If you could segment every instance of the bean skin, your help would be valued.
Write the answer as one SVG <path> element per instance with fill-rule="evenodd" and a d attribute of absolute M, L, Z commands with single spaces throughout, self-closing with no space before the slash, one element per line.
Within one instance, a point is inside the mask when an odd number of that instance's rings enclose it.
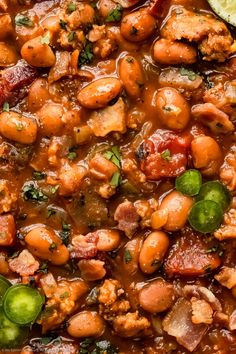
<path fill-rule="evenodd" d="M 93 311 L 83 311 L 79 313 L 78 313 L 69 319 L 67 328 L 67 332 L 73 337 L 77 338 L 92 337 L 98 337 L 102 335 L 105 329 L 105 325 L 103 320 L 102 318 L 97 312 Z"/>
<path fill-rule="evenodd" d="M 166 224 L 164 225 L 164 229 L 168 231 L 176 231 L 181 229 L 185 224 L 187 220 L 189 212 L 193 204 L 193 199 L 190 197 L 186 196 L 181 193 L 177 191 L 174 191 L 169 194 L 163 199 L 159 210 L 165 210 L 165 208 L 168 212 L 168 216 Z"/>
<path fill-rule="evenodd" d="M 107 252 L 111 251 L 115 249 L 119 246 L 120 240 L 120 235 L 118 231 L 116 230 L 108 230 L 102 229 L 97 231 L 98 239 L 97 248 L 98 250 L 103 252 Z"/>
<path fill-rule="evenodd" d="M 29 250 L 33 255 L 42 259 L 50 261 L 53 265 L 62 265 L 66 263 L 69 259 L 69 252 L 65 245 L 63 245 L 61 239 L 56 235 L 54 231 L 45 227 L 40 226 L 33 229 L 25 236 L 25 241 Z"/>
<path fill-rule="evenodd" d="M 140 305 L 144 310 L 149 312 L 152 313 L 157 313 L 165 311 L 173 305 L 174 295 L 173 287 L 172 285 L 161 278 L 158 279 L 149 283 L 142 288 L 139 293 L 139 301 Z"/>
<path fill-rule="evenodd" d="M 134 57 L 130 55 L 126 55 L 125 57 L 120 60 L 119 71 L 119 76 L 124 85 L 124 87 L 128 95 L 134 98 L 137 98 L 141 97 L 144 87 L 144 76 L 140 62 Z"/>
<path fill-rule="evenodd" d="M 22 46 L 21 51 L 21 55 L 23 59 L 27 61 L 30 65 L 37 67 L 50 67 L 54 65 L 56 61 L 56 57 L 51 48 L 48 44 L 43 44 L 42 41 L 43 36 L 39 36 L 37 37 L 32 39 L 28 41 Z"/>
<path fill-rule="evenodd" d="M 222 153 L 220 147 L 216 141 L 212 137 L 206 136 L 199 136 L 192 141 L 191 146 L 191 151 L 193 159 L 194 167 L 201 170 L 201 173 L 207 176 L 211 176 L 218 173 L 220 167 L 223 159 Z"/>
<path fill-rule="evenodd" d="M 190 107 L 185 99 L 176 89 L 172 88 L 162 88 L 158 93 L 156 99 L 156 106 L 158 117 L 165 127 L 174 130 L 183 130 L 187 125 L 190 119 Z"/>
<path fill-rule="evenodd" d="M 141 269 L 143 273 L 150 274 L 151 274 L 160 268 L 162 262 L 166 252 L 167 252 L 169 245 L 169 239 L 166 233 L 159 231 L 155 232 L 152 232 L 145 240 L 142 246 L 139 257 L 139 264 Z"/>
<path fill-rule="evenodd" d="M 32 119 L 26 117 L 18 113 L 14 112 L 2 112 L 0 115 L 0 132 L 4 137 L 19 143 L 24 144 L 31 144 L 35 142 L 37 135 L 37 130 L 38 130 L 36 121 Z"/>
<path fill-rule="evenodd" d="M 121 81 L 116 78 L 111 77 L 109 78 L 104 78 L 93 81 L 93 82 L 81 89 L 77 97 L 80 105 L 86 108 L 93 109 L 101 108 L 107 106 L 109 102 L 113 99 L 118 96 L 122 88 Z"/>
<path fill-rule="evenodd" d="M 50 102 L 51 103 L 46 103 L 37 113 L 38 119 L 39 117 L 40 127 L 41 133 L 46 136 L 56 135 L 61 133 L 60 132 L 62 131 L 63 125 L 62 119 L 61 119 L 64 113 L 64 110 L 62 105 Z"/>
<path fill-rule="evenodd" d="M 194 48 L 190 45 L 184 43 L 172 41 L 167 39 L 161 39 L 157 41 L 156 41 L 153 48 L 153 57 L 155 61 L 161 64 L 167 65 L 186 64 L 192 64 L 196 62 L 197 58 L 197 52 L 195 48 Z"/>
<path fill-rule="evenodd" d="M 146 9 L 143 9 L 136 11 L 124 16 L 121 23 L 121 33 L 124 38 L 132 42 L 139 42 L 145 40 L 151 36 L 154 32 L 156 28 L 156 19 L 152 16 L 150 15 Z"/>
<path fill-rule="evenodd" d="M 132 275 L 136 274 L 138 272 L 139 256 L 140 251 L 142 243 L 141 239 L 137 237 L 126 243 L 125 248 L 124 246 L 123 261 L 123 268 L 127 274 Z"/>

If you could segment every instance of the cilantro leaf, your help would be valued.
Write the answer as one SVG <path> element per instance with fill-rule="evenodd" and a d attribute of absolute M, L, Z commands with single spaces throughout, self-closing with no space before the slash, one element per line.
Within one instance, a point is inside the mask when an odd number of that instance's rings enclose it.
<path fill-rule="evenodd" d="M 74 12 L 76 10 L 77 6 L 75 3 L 71 2 L 70 2 L 67 7 L 67 12 L 70 13 Z"/>
<path fill-rule="evenodd" d="M 124 254 L 124 260 L 127 265 L 132 259 L 132 257 L 130 251 L 127 249 L 125 249 Z"/>
<path fill-rule="evenodd" d="M 46 174 L 40 171 L 33 171 L 33 178 L 36 180 L 43 180 L 46 176 Z"/>
<path fill-rule="evenodd" d="M 23 16 L 25 15 L 18 14 L 15 18 L 15 24 L 18 26 L 32 27 L 34 26 L 33 21 L 27 16 Z"/>
<path fill-rule="evenodd" d="M 194 71 L 183 68 L 181 68 L 180 71 L 181 76 L 187 76 L 190 81 L 195 81 L 197 76 L 195 72 Z"/>
<path fill-rule="evenodd" d="M 111 180 L 110 183 L 111 186 L 118 187 L 120 185 L 121 181 L 121 177 L 120 172 L 115 172 L 113 175 Z"/>
<path fill-rule="evenodd" d="M 2 110 L 4 111 L 2 112 L 9 112 L 10 108 L 10 106 L 8 102 L 4 102 Z"/>
<path fill-rule="evenodd" d="M 171 159 L 171 153 L 169 149 L 164 150 L 163 152 L 161 152 L 160 156 L 161 154 L 161 158 L 167 161 L 170 161 Z"/>
<path fill-rule="evenodd" d="M 81 52 L 79 58 L 79 64 L 78 62 L 79 67 L 86 64 L 90 64 L 93 60 L 94 57 L 92 49 L 92 43 L 88 43 L 85 47 Z"/>
<path fill-rule="evenodd" d="M 111 150 L 106 151 L 103 156 L 108 160 L 109 160 L 114 164 L 120 169 L 121 167 L 121 154 L 118 146 L 113 146 Z"/>
<path fill-rule="evenodd" d="M 120 21 L 122 16 L 123 8 L 119 3 L 116 8 L 109 13 L 105 20 L 107 22 L 116 22 Z"/>
<path fill-rule="evenodd" d="M 46 44 L 47 46 L 50 42 L 50 33 L 48 33 L 44 36 L 42 36 L 40 40 L 41 44 Z"/>
<path fill-rule="evenodd" d="M 48 199 L 48 198 L 41 190 L 37 188 L 32 184 L 25 184 L 22 189 L 24 198 L 27 202 L 29 200 L 36 201 L 47 201 Z"/>

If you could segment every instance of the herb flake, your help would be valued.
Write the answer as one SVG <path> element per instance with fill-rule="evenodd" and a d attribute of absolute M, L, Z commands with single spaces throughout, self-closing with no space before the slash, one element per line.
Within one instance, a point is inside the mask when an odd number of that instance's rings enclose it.
<path fill-rule="evenodd" d="M 120 21 L 122 16 L 123 8 L 119 3 L 116 8 L 109 13 L 105 20 L 107 22 L 118 22 Z"/>
<path fill-rule="evenodd" d="M 190 81 L 195 81 L 197 77 L 197 74 L 193 71 L 188 69 L 182 68 L 180 70 L 180 75 L 183 76 L 187 76 Z"/>
<path fill-rule="evenodd" d="M 167 149 L 160 153 L 162 159 L 166 161 L 170 161 L 171 159 L 171 153 L 169 149 Z"/>
<path fill-rule="evenodd" d="M 18 26 L 33 27 L 34 25 L 33 21 L 27 16 L 21 15 L 23 14 L 18 14 L 15 18 L 15 24 Z"/>
<path fill-rule="evenodd" d="M 130 251 L 127 249 L 125 249 L 124 254 L 124 260 L 126 264 L 127 264 L 132 261 L 132 257 Z"/>

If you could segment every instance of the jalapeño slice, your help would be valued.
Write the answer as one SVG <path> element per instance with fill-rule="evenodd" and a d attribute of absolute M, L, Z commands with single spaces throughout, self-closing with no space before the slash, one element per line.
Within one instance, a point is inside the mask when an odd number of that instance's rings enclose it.
<path fill-rule="evenodd" d="M 44 301 L 43 297 L 38 290 L 30 287 L 31 286 L 21 284 L 17 284 L 10 287 L 5 294 L 3 300 L 3 305 L 4 311 L 9 320 L 19 325 L 25 325 L 34 323 L 38 316 L 41 311 Z"/>
<path fill-rule="evenodd" d="M 200 232 L 203 233 L 209 233 L 213 232 L 217 229 L 218 229 L 223 219 L 223 212 L 219 204 L 211 200 L 202 200 L 193 205 L 189 215 L 188 220 L 190 224 L 195 230 Z"/>
<path fill-rule="evenodd" d="M 211 181 L 203 184 L 198 195 L 197 200 L 211 200 L 219 204 L 223 211 L 227 210 L 229 206 L 231 199 L 231 195 L 227 188 L 221 183 L 218 181 Z"/>
<path fill-rule="evenodd" d="M 188 170 L 178 177 L 176 179 L 175 185 L 177 190 L 183 194 L 186 195 L 190 196 L 194 196 L 198 194 L 201 187 L 202 182 L 202 178 L 200 173 L 199 171 L 194 169 L 189 169 L 191 170 Z"/>
<path fill-rule="evenodd" d="M 28 334 L 28 329 L 24 327 L 24 328 L 17 325 L 9 320 L 6 316 L 4 312 L 2 307 L 0 307 L 0 348 L 3 349 L 12 349 L 18 347 L 20 347 L 26 339 Z"/>
<path fill-rule="evenodd" d="M 11 284 L 6 278 L 1 275 L 0 276 L 0 305 L 1 305 L 3 297 L 8 288 L 12 285 Z"/>

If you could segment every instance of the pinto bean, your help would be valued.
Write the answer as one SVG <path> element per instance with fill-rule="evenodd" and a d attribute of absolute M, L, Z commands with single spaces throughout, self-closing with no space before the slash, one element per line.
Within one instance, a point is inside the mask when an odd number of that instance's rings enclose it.
<path fill-rule="evenodd" d="M 103 252 L 107 252 L 111 251 L 115 249 L 119 246 L 120 240 L 120 235 L 118 231 L 116 230 L 101 229 L 96 232 L 98 236 L 98 240 L 97 247 L 98 250 Z"/>
<path fill-rule="evenodd" d="M 12 27 L 12 22 L 11 18 L 9 14 L 3 14 L 1 15 L 0 16 L 0 40 L 4 39 L 8 37 L 14 33 L 13 26 Z"/>
<path fill-rule="evenodd" d="M 50 99 L 50 95 L 48 87 L 48 83 L 46 79 L 42 78 L 38 78 L 40 79 L 36 79 L 30 87 L 28 95 L 28 107 L 31 112 L 34 112 L 38 110 Z"/>
<path fill-rule="evenodd" d="M 50 67 L 54 65 L 56 61 L 56 58 L 50 46 L 47 44 L 42 43 L 42 36 L 38 36 L 38 37 L 32 39 L 28 41 L 22 46 L 21 51 L 21 55 L 23 59 L 31 65 L 37 67 Z"/>
<path fill-rule="evenodd" d="M 0 115 L 0 132 L 4 137 L 19 143 L 26 144 L 31 144 L 35 142 L 37 135 L 37 124 L 35 120 L 26 117 L 18 113 L 14 112 L 2 112 Z"/>
<path fill-rule="evenodd" d="M 185 99 L 176 89 L 172 88 L 162 88 L 158 93 L 156 99 L 156 107 L 159 119 L 167 128 L 175 130 L 183 130 L 187 125 L 189 121 L 190 117 L 190 107 Z"/>
<path fill-rule="evenodd" d="M 142 94 L 142 92 L 144 88 L 144 76 L 140 62 L 134 57 L 130 55 L 126 55 L 125 57 L 121 59 L 119 67 L 119 74 L 120 78 L 124 85 L 124 87 L 128 95 L 135 98 L 139 98 Z"/>
<path fill-rule="evenodd" d="M 132 42 L 137 42 L 145 40 L 151 36 L 154 32 L 156 28 L 156 19 L 152 16 L 149 13 L 147 9 L 143 8 L 143 9 L 138 10 L 127 15 L 122 19 L 121 26 L 121 33 L 124 38 Z"/>
<path fill-rule="evenodd" d="M 187 220 L 189 212 L 191 208 L 193 203 L 193 199 L 190 197 L 186 196 L 181 193 L 177 191 L 173 191 L 164 198 L 161 203 L 159 211 L 160 210 L 165 210 L 165 208 L 168 212 L 168 216 L 166 224 L 164 225 L 164 229 L 168 231 L 176 231 L 181 229 L 185 224 Z"/>
<path fill-rule="evenodd" d="M 201 170 L 201 173 L 207 176 L 212 176 L 218 172 L 222 162 L 223 158 L 222 153 L 220 147 L 216 141 L 212 137 L 206 136 L 199 136 L 194 139 L 191 144 L 191 150 L 193 159 L 194 167 Z"/>
<path fill-rule="evenodd" d="M 155 232 L 150 233 L 148 236 L 145 240 L 142 246 L 139 257 L 139 263 L 141 270 L 145 273 L 150 274 L 160 268 L 162 262 L 166 252 L 169 246 L 169 239 L 166 233 L 159 231 Z"/>
<path fill-rule="evenodd" d="M 98 337 L 102 335 L 105 329 L 105 325 L 103 320 L 102 318 L 97 312 L 93 311 L 83 311 L 78 313 L 69 319 L 68 324 L 67 331 L 71 336 L 76 338 L 91 337 Z"/>
<path fill-rule="evenodd" d="M 197 58 L 197 52 L 195 48 L 190 45 L 184 43 L 172 41 L 168 39 L 163 38 L 155 42 L 153 49 L 153 57 L 156 62 L 166 65 L 185 64 L 191 64 L 196 62 Z"/>
<path fill-rule="evenodd" d="M 62 118 L 64 111 L 63 107 L 62 105 L 50 102 L 51 103 L 46 103 L 37 113 L 37 115 L 39 119 L 42 134 L 46 135 L 47 136 L 55 135 L 59 134 L 62 130 L 63 126 Z"/>
<path fill-rule="evenodd" d="M 116 9 L 117 5 L 114 1 L 110 0 L 99 0 L 97 4 L 97 7 L 100 15 L 104 18 L 106 18 L 112 11 Z"/>
<path fill-rule="evenodd" d="M 79 102 L 82 106 L 86 108 L 93 109 L 101 108 L 107 106 L 110 101 L 119 95 L 122 87 L 121 82 L 116 78 L 111 77 L 109 78 L 104 78 L 93 81 L 93 82 L 81 89 L 77 97 Z"/>
<path fill-rule="evenodd" d="M 173 287 L 172 285 L 161 278 L 158 279 L 154 281 L 153 281 L 146 285 L 140 290 L 139 295 L 139 301 L 140 305 L 144 310 L 149 312 L 152 313 L 157 313 L 165 311 L 169 308 L 170 308 L 173 303 L 174 299 L 174 292 Z"/>
<path fill-rule="evenodd" d="M 59 265 L 65 264 L 69 258 L 69 252 L 65 245 L 63 245 L 61 239 L 56 235 L 54 231 L 45 227 L 39 226 L 31 230 L 25 237 L 25 241 L 29 250 L 33 255 L 42 259 L 49 260 L 52 264 Z"/>
<path fill-rule="evenodd" d="M 139 238 L 135 238 L 128 242 L 127 242 L 124 248 L 123 257 L 123 267 L 126 273 L 130 275 L 132 275 L 136 274 L 139 268 L 138 269 L 139 259 L 139 255 L 142 243 L 141 239 Z"/>
<path fill-rule="evenodd" d="M 9 44 L 4 42 L 0 42 L 0 65 L 1 67 L 5 67 L 16 64 L 18 58 L 16 50 L 13 46 Z"/>

